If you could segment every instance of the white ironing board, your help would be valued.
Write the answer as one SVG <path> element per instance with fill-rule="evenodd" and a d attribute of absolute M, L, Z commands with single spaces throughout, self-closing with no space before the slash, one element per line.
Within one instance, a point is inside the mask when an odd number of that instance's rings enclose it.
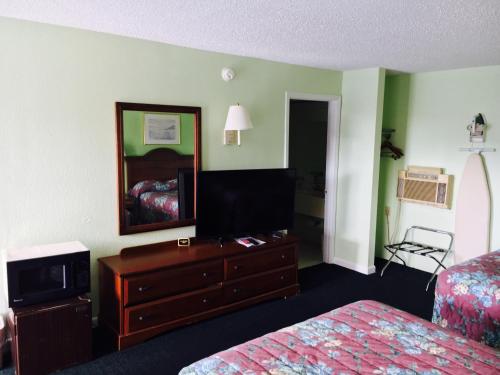
<path fill-rule="evenodd" d="M 456 204 L 455 223 L 455 246 L 454 250 L 455 264 L 457 264 L 489 252 L 490 210 L 490 194 L 486 174 L 483 163 L 482 158 L 479 154 L 473 153 L 468 158 L 462 176 Z"/>

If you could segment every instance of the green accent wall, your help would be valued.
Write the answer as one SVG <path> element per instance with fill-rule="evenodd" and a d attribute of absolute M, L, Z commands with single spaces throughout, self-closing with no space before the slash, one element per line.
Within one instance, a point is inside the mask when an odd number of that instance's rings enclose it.
<path fill-rule="evenodd" d="M 382 127 L 382 129 L 394 129 L 395 131 L 391 136 L 390 140 L 392 144 L 400 148 L 405 152 L 406 146 L 406 134 L 408 111 L 409 89 L 410 75 L 406 74 L 386 75 Z M 395 198 L 397 185 L 398 171 L 405 169 L 405 156 L 397 160 L 388 157 L 380 157 L 380 171 L 377 212 L 376 239 L 376 256 L 383 257 L 383 245 L 388 243 L 386 218 L 384 208 L 389 206 L 390 212 L 390 219 L 391 237 L 395 222 L 391 219 L 398 213 L 398 202 Z"/>
<path fill-rule="evenodd" d="M 154 149 L 163 148 L 172 149 L 181 154 L 186 155 L 194 155 L 194 124 L 195 118 L 194 114 L 188 114 L 186 113 L 180 114 L 180 141 L 181 143 L 177 145 L 144 145 L 144 112 L 140 111 L 124 111 L 123 116 L 124 152 L 128 156 L 141 156 Z"/>

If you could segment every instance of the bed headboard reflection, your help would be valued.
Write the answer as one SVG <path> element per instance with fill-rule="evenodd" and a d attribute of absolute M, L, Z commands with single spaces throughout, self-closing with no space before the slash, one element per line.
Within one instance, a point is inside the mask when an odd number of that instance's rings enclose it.
<path fill-rule="evenodd" d="M 149 152 L 142 156 L 128 156 L 124 157 L 125 161 L 126 177 L 126 184 L 127 190 L 131 189 L 136 183 L 145 180 L 155 180 L 164 181 L 177 178 L 179 168 L 194 168 L 194 159 L 193 155 L 182 155 L 171 149 L 163 148 L 158 148 Z"/>

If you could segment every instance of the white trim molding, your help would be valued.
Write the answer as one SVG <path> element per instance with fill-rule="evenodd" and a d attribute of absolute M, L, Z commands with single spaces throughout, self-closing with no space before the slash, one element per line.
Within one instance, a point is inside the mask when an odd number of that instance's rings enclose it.
<path fill-rule="evenodd" d="M 326 263 L 334 263 L 336 223 L 336 206 L 338 173 L 339 153 L 341 102 L 341 97 L 334 95 L 321 95 L 305 93 L 289 92 L 285 92 L 285 117 L 284 140 L 284 168 L 288 167 L 289 163 L 289 128 L 290 100 L 296 99 L 301 100 L 319 101 L 328 102 L 327 144 L 326 159 L 325 182 L 325 199 L 324 222 L 323 247 L 323 261 Z"/>
<path fill-rule="evenodd" d="M 345 260 L 340 258 L 334 257 L 333 262 L 333 263 L 342 267 L 350 269 L 354 271 L 368 275 L 372 274 L 376 272 L 376 268 L 375 265 L 367 266 L 362 265 Z"/>

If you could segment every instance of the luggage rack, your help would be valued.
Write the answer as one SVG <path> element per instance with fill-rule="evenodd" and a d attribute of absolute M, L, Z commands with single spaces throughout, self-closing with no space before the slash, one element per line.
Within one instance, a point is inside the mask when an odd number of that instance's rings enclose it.
<path fill-rule="evenodd" d="M 446 269 L 443 262 L 451 250 L 454 238 L 453 233 L 435 229 L 418 226 L 411 226 L 406 231 L 402 242 L 394 244 L 384 245 L 384 248 L 392 254 L 381 272 L 381 277 L 382 277 L 386 269 L 392 261 L 394 257 L 398 258 L 405 266 L 407 266 L 405 261 L 397 253 L 401 251 L 426 257 L 433 259 L 438 264 L 427 284 L 426 291 L 428 290 L 430 284 L 436 275 L 438 270 L 441 268 Z M 417 230 L 426 231 L 441 234 L 449 237 L 449 244 L 447 249 L 428 245 L 425 244 L 407 240 L 409 234 Z M 438 258 L 440 254 L 444 254 L 439 260 Z"/>

